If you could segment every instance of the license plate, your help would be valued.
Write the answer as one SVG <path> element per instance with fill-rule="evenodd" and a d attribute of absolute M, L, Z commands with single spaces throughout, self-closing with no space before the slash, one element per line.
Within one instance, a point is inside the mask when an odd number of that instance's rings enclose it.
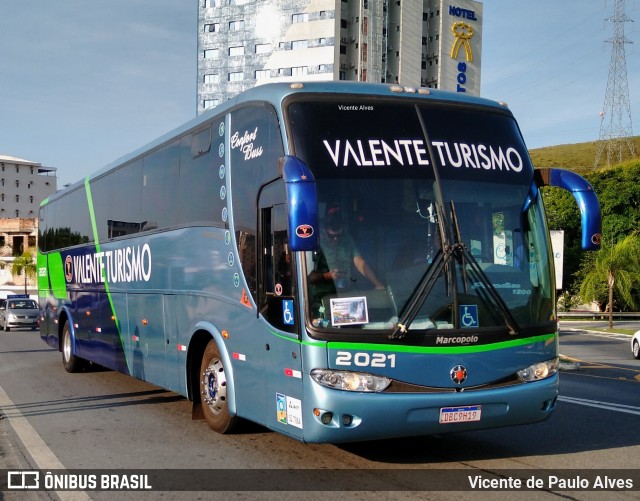
<path fill-rule="evenodd" d="M 481 405 L 474 405 L 472 406 L 452 407 L 440 408 L 439 423 L 442 424 L 469 422 L 481 421 Z"/>

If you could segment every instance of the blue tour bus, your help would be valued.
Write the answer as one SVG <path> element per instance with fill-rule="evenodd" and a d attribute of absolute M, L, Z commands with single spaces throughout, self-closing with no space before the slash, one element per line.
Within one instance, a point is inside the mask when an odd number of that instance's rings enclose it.
<path fill-rule="evenodd" d="M 572 191 L 582 212 L 583 248 L 594 249 L 599 246 L 600 208 L 591 186 L 577 174 L 556 169 L 534 170 L 516 122 L 504 104 L 458 94 L 380 84 L 329 82 L 262 85 L 246 92 L 44 201 L 40 209 L 38 265 L 41 337 L 61 353 L 65 369 L 74 373 L 90 361 L 166 388 L 193 400 L 193 418 L 204 418 L 211 428 L 225 434 L 241 417 L 307 442 L 342 442 L 488 428 L 544 420 L 553 411 L 558 393 L 558 340 L 552 255 L 540 188 L 548 184 Z"/>

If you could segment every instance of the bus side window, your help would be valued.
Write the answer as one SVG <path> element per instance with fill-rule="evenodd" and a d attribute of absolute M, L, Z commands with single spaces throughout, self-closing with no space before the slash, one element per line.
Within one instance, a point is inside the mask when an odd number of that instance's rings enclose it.
<path fill-rule="evenodd" d="M 262 208 L 261 212 L 262 220 L 261 271 L 262 278 L 261 295 L 261 310 L 266 319 L 274 326 L 285 331 L 294 332 L 295 322 L 294 313 L 288 305 L 292 305 L 291 298 L 293 294 L 293 270 L 292 257 L 288 243 L 286 209 L 284 204 L 278 204 L 270 207 Z"/>
<path fill-rule="evenodd" d="M 273 207 L 272 214 L 272 234 L 273 256 L 274 261 L 273 266 L 274 285 L 273 290 L 277 295 L 291 296 L 293 294 L 292 287 L 292 275 L 291 254 L 289 249 L 287 231 L 287 223 L 285 206 L 281 204 Z"/>

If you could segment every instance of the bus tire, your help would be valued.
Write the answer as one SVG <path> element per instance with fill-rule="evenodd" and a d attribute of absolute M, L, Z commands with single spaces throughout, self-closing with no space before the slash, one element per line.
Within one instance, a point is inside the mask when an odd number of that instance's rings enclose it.
<path fill-rule="evenodd" d="M 76 356 L 73 352 L 72 338 L 68 321 L 65 321 L 62 332 L 62 343 L 61 347 L 63 364 L 66 371 L 70 373 L 81 372 L 83 360 Z"/>
<path fill-rule="evenodd" d="M 200 369 L 200 402 L 203 414 L 208 426 L 213 430 L 219 433 L 230 433 L 234 428 L 236 421 L 236 416 L 232 416 L 229 411 L 227 396 L 227 377 L 223 361 L 218 347 L 215 340 L 210 340 L 206 347 L 203 356 Z"/>

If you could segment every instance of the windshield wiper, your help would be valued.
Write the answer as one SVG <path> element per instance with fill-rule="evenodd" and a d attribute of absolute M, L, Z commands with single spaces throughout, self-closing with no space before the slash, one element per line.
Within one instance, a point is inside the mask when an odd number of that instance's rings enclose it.
<path fill-rule="evenodd" d="M 447 294 L 449 294 L 451 283 L 455 288 L 455 269 L 448 266 L 453 253 L 453 247 L 448 243 L 452 241 L 450 234 L 451 226 L 445 223 L 446 215 L 441 203 L 443 199 L 442 188 L 437 161 L 426 125 L 419 106 L 415 104 L 415 111 L 419 121 L 433 170 L 435 184 L 436 198 L 435 206 L 436 210 L 441 249 L 436 255 L 414 289 L 400 312 L 398 321 L 393 331 L 389 336 L 390 339 L 402 339 L 408 332 L 409 327 L 417 315 L 444 269 L 448 271 L 446 284 Z M 454 293 L 454 301 L 457 295 Z"/>
<path fill-rule="evenodd" d="M 515 335 L 519 332 L 520 328 L 508 307 L 476 260 L 467 247 L 462 242 L 457 242 L 454 246 L 448 247 L 438 252 L 434 260 L 420 280 L 401 312 L 393 332 L 389 335 L 389 339 L 402 339 L 408 333 L 410 325 L 415 319 L 441 274 L 452 258 L 459 262 L 462 269 L 464 287 L 466 292 L 467 283 L 466 276 L 468 272 L 473 283 L 480 283 L 482 287 L 476 287 L 476 292 L 478 296 L 486 305 L 496 307 L 509 330 L 509 335 Z M 454 299 L 455 325 L 459 328 L 457 301 L 457 290 L 453 290 Z"/>
<path fill-rule="evenodd" d="M 509 329 L 509 335 L 515 335 L 519 333 L 520 328 L 512 313 L 488 277 L 475 258 L 471 253 L 466 246 L 462 245 L 461 253 L 468 262 L 469 268 L 469 274 L 472 276 L 473 282 L 482 284 L 483 288 L 476 287 L 477 294 L 484 303 L 490 306 L 492 305 L 496 307 L 500 315 Z"/>
<path fill-rule="evenodd" d="M 503 299 L 499 294 L 489 278 L 479 264 L 477 260 L 462 241 L 455 206 L 453 200 L 450 203 L 451 208 L 452 224 L 456 241 L 455 252 L 457 258 L 461 265 L 463 277 L 463 285 L 465 293 L 467 293 L 467 264 L 469 267 L 469 273 L 472 277 L 474 284 L 480 282 L 484 288 L 481 289 L 476 287 L 478 296 L 487 306 L 496 306 L 509 331 L 510 336 L 518 333 L 520 329 L 517 322 Z"/>
<path fill-rule="evenodd" d="M 398 321 L 393 331 L 389 336 L 389 339 L 402 339 L 408 332 L 409 327 L 422 307 L 442 272 L 448 264 L 452 254 L 448 248 L 438 251 L 433 261 L 429 266 L 412 292 L 399 315 Z"/>
<path fill-rule="evenodd" d="M 408 333 L 410 325 L 415 319 L 438 279 L 443 271 L 447 271 L 447 279 L 446 283 L 447 295 L 452 291 L 453 297 L 454 327 L 459 329 L 459 316 L 457 282 L 455 266 L 450 266 L 450 261 L 453 256 L 461 266 L 463 286 L 466 294 L 467 288 L 467 261 L 469 265 L 469 272 L 475 282 L 480 282 L 484 288 L 476 290 L 478 296 L 487 306 L 495 306 L 509 330 L 509 334 L 514 335 L 519 332 L 519 326 L 508 307 L 476 260 L 462 240 L 458 224 L 454 201 L 450 201 L 451 221 L 450 223 L 442 205 L 444 199 L 437 161 L 423 117 L 417 104 L 416 110 L 432 165 L 438 202 L 436 204 L 436 210 L 438 214 L 438 227 L 440 235 L 441 249 L 423 275 L 399 314 L 398 321 L 388 339 L 401 339 Z"/>

